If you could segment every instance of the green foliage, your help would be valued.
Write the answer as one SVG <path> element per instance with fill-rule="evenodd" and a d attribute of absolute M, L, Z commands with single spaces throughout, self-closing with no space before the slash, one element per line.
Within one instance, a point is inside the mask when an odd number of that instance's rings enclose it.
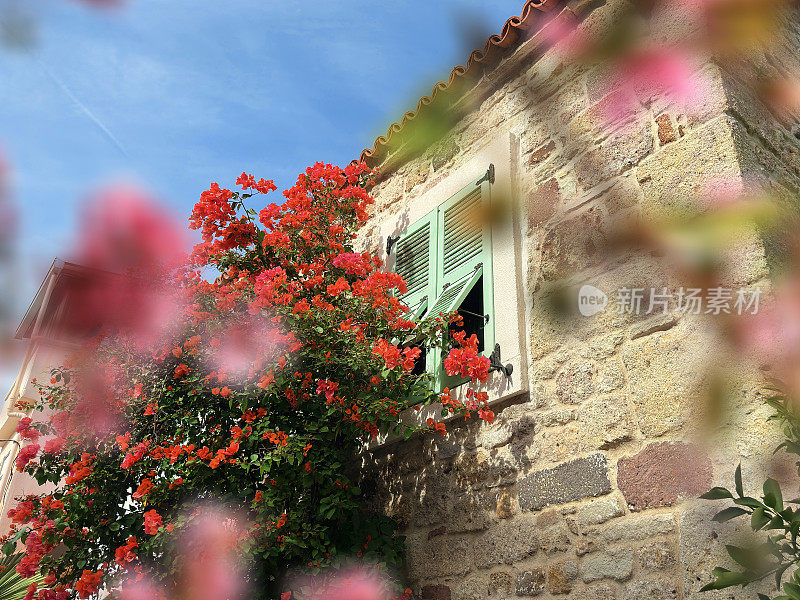
<path fill-rule="evenodd" d="M 711 500 L 731 499 L 735 505 L 724 509 L 715 515 L 713 520 L 722 523 L 748 515 L 752 531 L 765 533 L 763 542 L 745 548 L 726 544 L 726 551 L 739 568 L 734 572 L 721 567 L 713 569 L 714 580 L 703 587 L 701 591 L 717 590 L 735 586 L 744 586 L 773 576 L 777 591 L 784 594 L 770 597 L 759 592 L 759 600 L 800 600 L 800 571 L 785 577 L 787 571 L 800 564 L 800 548 L 797 540 L 800 527 L 800 499 L 784 501 L 780 485 L 769 477 L 764 482 L 759 497 L 744 495 L 741 464 L 735 471 L 733 492 L 723 487 L 714 487 L 700 497 Z M 780 384 L 776 383 L 769 388 L 774 394 L 765 401 L 776 411 L 771 419 L 780 423 L 785 439 L 776 449 L 800 456 L 800 417 L 788 398 L 780 392 Z"/>

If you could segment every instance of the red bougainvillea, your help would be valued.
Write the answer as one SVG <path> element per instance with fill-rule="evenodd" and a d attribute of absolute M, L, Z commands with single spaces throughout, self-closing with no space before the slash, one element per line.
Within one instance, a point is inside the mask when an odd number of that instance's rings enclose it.
<path fill-rule="evenodd" d="M 476 339 L 455 331 L 447 314 L 411 322 L 401 299 L 406 285 L 400 276 L 383 270 L 380 259 L 353 248 L 354 232 L 368 219 L 372 173 L 363 163 L 341 168 L 319 163 L 303 172 L 280 204 L 270 204 L 259 212 L 246 206 L 251 198 L 274 191 L 274 183 L 242 173 L 237 192 L 213 184 L 194 207 L 189 223 L 202 237 L 182 267 L 163 273 L 132 274 L 134 281 L 158 291 L 135 296 L 174 307 L 155 340 L 144 346 L 133 321 L 100 333 L 53 375 L 35 409 L 49 411 L 37 421 L 23 418 L 18 429 L 25 442 L 16 467 L 55 485 L 54 491 L 24 498 L 9 513 L 14 525 L 5 539 L 4 553 L 24 544 L 25 554 L 18 570 L 27 576 L 39 569 L 47 579 L 30 593 L 37 599 L 85 598 L 103 588 L 118 595 L 146 592 L 146 597 L 190 598 L 287 597 L 302 598 L 302 590 L 286 589 L 300 571 L 332 572 L 354 558 L 392 565 L 399 564 L 402 546 L 392 519 L 369 512 L 358 488 L 357 454 L 377 435 L 428 429 L 446 433 L 446 424 L 431 419 L 417 426 L 401 424 L 400 415 L 413 397 L 418 405 L 441 401 L 444 415 L 474 413 L 492 422 L 487 395 L 473 386 L 488 379 L 488 360 L 478 354 Z M 413 372 L 422 345 L 441 349 L 443 338 L 456 341 L 443 360 L 447 373 L 467 379 L 463 403 L 448 389 L 436 393 L 430 376 Z"/>

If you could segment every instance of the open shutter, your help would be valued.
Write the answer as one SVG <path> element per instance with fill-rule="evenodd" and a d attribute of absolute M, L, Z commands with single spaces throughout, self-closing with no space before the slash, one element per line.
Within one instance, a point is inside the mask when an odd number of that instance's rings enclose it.
<path fill-rule="evenodd" d="M 400 235 L 395 247 L 395 260 L 394 271 L 403 277 L 407 285 L 407 292 L 402 298 L 403 302 L 409 306 L 409 311 L 412 318 L 419 318 L 433 302 L 434 296 L 436 272 L 435 268 L 436 234 L 435 211 L 433 211 L 409 227 Z"/>
<path fill-rule="evenodd" d="M 494 348 L 493 271 L 492 264 L 490 206 L 490 181 L 485 177 L 477 182 L 473 182 L 438 207 L 437 212 L 438 247 L 437 256 L 437 299 L 428 313 L 434 315 L 451 312 L 459 308 L 476 285 L 482 286 L 482 301 L 481 314 L 489 315 L 489 321 L 483 328 L 483 350 L 487 354 Z M 436 357 L 434 370 L 441 385 L 451 385 L 459 383 L 445 376 L 441 363 L 441 357 Z"/>

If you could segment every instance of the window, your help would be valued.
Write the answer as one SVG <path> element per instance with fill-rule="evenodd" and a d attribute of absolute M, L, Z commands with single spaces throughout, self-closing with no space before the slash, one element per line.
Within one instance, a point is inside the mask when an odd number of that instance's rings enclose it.
<path fill-rule="evenodd" d="M 461 328 L 469 335 L 476 334 L 479 340 L 479 349 L 483 352 L 494 347 L 494 314 L 491 229 L 488 219 L 491 183 L 487 177 L 474 181 L 403 231 L 395 244 L 395 271 L 403 277 L 409 287 L 402 299 L 410 308 L 410 313 L 414 318 L 458 311 L 464 320 Z M 460 384 L 463 380 L 445 375 L 440 353 L 424 348 L 417 365 L 417 373 L 426 370 L 434 375 L 439 389 Z"/>

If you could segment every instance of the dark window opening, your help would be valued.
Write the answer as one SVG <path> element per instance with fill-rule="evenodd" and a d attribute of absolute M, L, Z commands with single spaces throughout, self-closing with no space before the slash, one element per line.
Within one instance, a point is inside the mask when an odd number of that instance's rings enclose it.
<path fill-rule="evenodd" d="M 458 331 L 465 330 L 467 339 L 474 334 L 478 337 L 478 351 L 482 353 L 484 350 L 485 329 L 486 325 L 483 297 L 483 276 L 481 276 L 458 308 L 458 312 L 461 316 L 463 320 L 461 327 L 453 326 L 453 331 Z"/>

